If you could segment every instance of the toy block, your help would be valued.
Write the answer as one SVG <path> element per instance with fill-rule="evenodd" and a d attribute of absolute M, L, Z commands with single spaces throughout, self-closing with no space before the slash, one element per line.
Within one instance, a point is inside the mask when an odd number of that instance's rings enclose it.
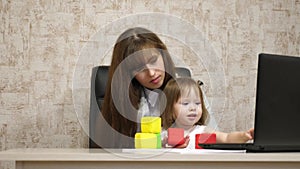
<path fill-rule="evenodd" d="M 184 129 L 180 128 L 169 128 L 168 131 L 168 145 L 173 146 L 180 145 L 184 143 L 185 142 L 184 133 Z"/>
<path fill-rule="evenodd" d="M 161 131 L 161 118 L 159 117 L 142 117 L 141 122 L 141 132 L 144 133 L 160 133 Z"/>
<path fill-rule="evenodd" d="M 198 145 L 199 143 L 206 144 L 215 144 L 216 142 L 216 134 L 214 133 L 204 133 L 200 134 L 196 134 L 195 137 L 195 148 L 198 149 L 202 149 L 202 147 Z"/>
<path fill-rule="evenodd" d="M 139 148 L 152 149 L 160 149 L 162 144 L 161 141 L 161 137 L 160 133 L 136 133 L 135 136 L 135 148 Z"/>

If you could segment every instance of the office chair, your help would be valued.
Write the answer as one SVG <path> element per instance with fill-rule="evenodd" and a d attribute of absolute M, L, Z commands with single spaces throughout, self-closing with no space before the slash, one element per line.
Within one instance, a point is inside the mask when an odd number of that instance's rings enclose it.
<path fill-rule="evenodd" d="M 96 120 L 99 116 L 102 105 L 104 98 L 107 80 L 108 80 L 108 74 L 109 66 L 97 66 L 92 69 L 91 83 L 90 104 L 89 126 L 89 148 L 101 148 L 93 141 L 95 137 L 96 139 L 96 128 L 95 126 Z M 176 77 L 191 77 L 191 73 L 189 69 L 188 68 L 180 67 L 176 67 L 175 69 Z"/>

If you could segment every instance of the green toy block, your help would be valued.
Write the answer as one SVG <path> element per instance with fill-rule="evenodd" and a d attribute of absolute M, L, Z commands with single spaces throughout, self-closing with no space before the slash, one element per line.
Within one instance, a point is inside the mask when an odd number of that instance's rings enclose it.
<path fill-rule="evenodd" d="M 141 132 L 144 133 L 160 133 L 161 131 L 161 118 L 159 117 L 142 117 L 141 122 Z"/>
<path fill-rule="evenodd" d="M 144 148 L 145 149 L 160 149 L 161 147 L 161 137 L 160 133 L 136 133 L 135 136 L 135 148 L 138 149 Z"/>

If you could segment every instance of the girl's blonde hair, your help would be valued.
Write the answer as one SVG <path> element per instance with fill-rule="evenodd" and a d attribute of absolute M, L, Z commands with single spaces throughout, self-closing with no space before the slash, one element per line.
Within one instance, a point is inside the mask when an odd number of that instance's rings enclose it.
<path fill-rule="evenodd" d="M 165 93 L 165 99 L 161 94 L 160 100 L 161 104 L 166 106 L 164 110 L 162 110 L 162 124 L 164 129 L 167 129 L 173 125 L 176 119 L 174 117 L 174 105 L 180 98 L 181 97 L 187 95 L 192 91 L 198 91 L 199 93 L 201 103 L 202 111 L 202 115 L 198 122 L 195 123 L 198 125 L 205 125 L 209 117 L 209 116 L 208 112 L 204 103 L 203 95 L 202 91 L 200 87 L 200 84 L 191 78 L 185 77 L 180 77 L 182 78 L 173 79 L 168 82 L 163 91 L 164 95 Z"/>

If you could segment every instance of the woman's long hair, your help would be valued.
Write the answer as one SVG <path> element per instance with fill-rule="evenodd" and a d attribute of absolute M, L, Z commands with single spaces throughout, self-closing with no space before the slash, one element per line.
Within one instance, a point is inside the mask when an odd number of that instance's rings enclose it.
<path fill-rule="evenodd" d="M 136 27 L 127 30 L 119 36 L 113 50 L 112 60 L 110 67 L 106 91 L 101 112 L 104 118 L 111 127 L 116 131 L 118 136 L 112 136 L 111 141 L 111 147 L 133 147 L 133 139 L 126 140 L 122 140 L 122 136 L 134 137 L 137 130 L 137 122 L 136 122 L 139 105 L 143 90 L 143 86 L 134 78 L 132 71 L 137 67 L 134 65 L 142 60 L 143 56 L 129 57 L 142 50 L 149 49 L 157 49 L 160 53 L 162 55 L 166 72 L 164 82 L 160 89 L 163 89 L 167 82 L 173 77 L 175 77 L 174 64 L 166 47 L 156 34 L 144 28 Z"/>

